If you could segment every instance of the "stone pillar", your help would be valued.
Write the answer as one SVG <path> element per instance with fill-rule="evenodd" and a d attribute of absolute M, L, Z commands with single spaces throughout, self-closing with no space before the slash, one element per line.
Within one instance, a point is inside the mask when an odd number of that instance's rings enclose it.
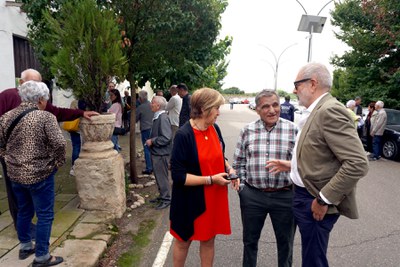
<path fill-rule="evenodd" d="M 114 128 L 115 118 L 115 114 L 105 114 L 107 115 L 94 116 L 91 121 L 84 119 L 81 120 L 80 127 L 83 143 L 79 157 L 75 162 L 74 167 L 78 194 L 80 199 L 80 208 L 91 210 L 96 210 L 108 212 L 115 217 L 121 218 L 126 209 L 125 178 L 124 165 L 124 161 L 121 155 L 113 149 L 113 144 L 110 140 Z"/>

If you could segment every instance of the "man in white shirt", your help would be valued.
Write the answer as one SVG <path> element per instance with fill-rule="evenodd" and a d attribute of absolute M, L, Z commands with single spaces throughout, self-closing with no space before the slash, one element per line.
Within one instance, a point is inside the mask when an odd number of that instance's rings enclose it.
<path fill-rule="evenodd" d="M 171 95 L 171 97 L 166 107 L 171 124 L 172 134 L 172 141 L 175 136 L 176 133 L 179 127 L 179 116 L 182 105 L 182 100 L 180 96 L 178 94 L 178 90 L 176 85 L 172 85 L 169 89 L 169 91 Z"/>

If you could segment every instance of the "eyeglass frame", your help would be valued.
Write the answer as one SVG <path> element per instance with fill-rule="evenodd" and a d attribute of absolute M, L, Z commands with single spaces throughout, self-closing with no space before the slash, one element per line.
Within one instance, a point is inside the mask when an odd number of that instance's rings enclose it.
<path fill-rule="evenodd" d="M 312 78 L 303 78 L 305 79 L 298 80 L 294 82 L 293 83 L 296 90 L 297 90 L 298 85 L 305 82 L 312 80 Z"/>

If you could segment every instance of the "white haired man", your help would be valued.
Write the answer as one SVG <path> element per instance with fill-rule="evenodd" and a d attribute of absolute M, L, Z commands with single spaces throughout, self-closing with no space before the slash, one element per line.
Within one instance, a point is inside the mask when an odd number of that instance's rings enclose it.
<path fill-rule="evenodd" d="M 387 120 L 387 115 L 384 109 L 383 110 L 384 105 L 384 101 L 377 101 L 375 105 L 375 109 L 377 113 L 377 114 L 373 120 L 371 120 L 371 125 L 370 134 L 372 138 L 373 136 L 373 153 L 371 156 L 371 160 L 376 161 L 374 160 L 378 160 L 381 158 L 382 144 L 382 139 L 384 131 L 386 126 Z"/>
<path fill-rule="evenodd" d="M 151 102 L 151 109 L 154 113 L 153 121 L 150 138 L 146 141 L 146 145 L 150 148 L 152 159 L 153 169 L 159 191 L 159 197 L 151 201 L 154 202 L 160 202 L 156 209 L 159 210 L 167 208 L 171 202 L 171 189 L 168 177 L 168 169 L 169 159 L 172 147 L 171 145 L 172 135 L 171 123 L 165 109 L 167 102 L 165 98 L 161 96 L 154 96 Z"/>

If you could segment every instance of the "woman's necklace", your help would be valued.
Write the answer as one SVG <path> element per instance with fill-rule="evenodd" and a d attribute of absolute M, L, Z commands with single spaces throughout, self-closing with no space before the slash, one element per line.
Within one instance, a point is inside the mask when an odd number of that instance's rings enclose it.
<path fill-rule="evenodd" d="M 208 128 L 205 130 L 204 131 L 200 129 L 200 127 L 196 124 L 194 120 L 192 120 L 192 121 L 194 125 L 200 132 L 204 137 L 205 140 L 208 140 L 208 137 L 206 133 L 204 132 L 207 131 Z"/>

